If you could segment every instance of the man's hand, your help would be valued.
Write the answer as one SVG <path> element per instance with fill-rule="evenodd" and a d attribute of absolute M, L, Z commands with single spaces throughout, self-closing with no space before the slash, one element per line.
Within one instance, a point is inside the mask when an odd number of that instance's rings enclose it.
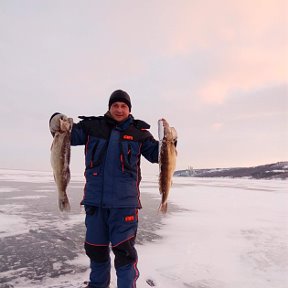
<path fill-rule="evenodd" d="M 163 124 L 164 130 L 164 135 L 168 132 L 170 128 L 169 124 L 166 119 L 163 118 L 161 119 Z"/>
<path fill-rule="evenodd" d="M 56 113 L 51 116 L 49 123 L 50 133 L 51 131 L 52 136 L 54 136 L 56 132 L 63 131 L 67 131 L 70 124 L 69 124 L 67 116 L 61 113 Z"/>

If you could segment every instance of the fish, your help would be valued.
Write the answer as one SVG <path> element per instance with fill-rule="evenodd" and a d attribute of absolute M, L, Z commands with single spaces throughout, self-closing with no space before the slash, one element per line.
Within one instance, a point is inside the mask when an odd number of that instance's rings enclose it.
<path fill-rule="evenodd" d="M 170 127 L 164 118 L 157 121 L 158 123 L 159 149 L 159 156 L 158 160 L 159 164 L 159 191 L 162 197 L 160 206 L 158 210 L 164 214 L 167 212 L 168 204 L 168 197 L 172 183 L 172 178 L 176 167 L 177 149 L 176 151 L 177 139 L 177 132 L 174 127 Z"/>
<path fill-rule="evenodd" d="M 68 197 L 66 192 L 68 184 L 69 184 L 71 175 L 70 174 L 70 166 L 69 168 L 71 153 L 71 148 L 70 139 L 73 120 L 72 118 L 67 118 L 66 116 L 62 116 L 59 120 L 59 130 L 55 132 L 53 140 L 51 147 L 51 155 L 50 160 L 53 172 L 55 182 L 57 187 L 58 195 L 58 200 L 59 210 L 69 212 L 71 209 Z"/>

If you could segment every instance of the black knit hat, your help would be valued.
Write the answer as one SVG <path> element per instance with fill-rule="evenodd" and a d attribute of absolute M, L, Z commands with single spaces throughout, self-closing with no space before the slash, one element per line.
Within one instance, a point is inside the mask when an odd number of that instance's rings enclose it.
<path fill-rule="evenodd" d="M 111 95 L 109 101 L 109 111 L 110 109 L 112 104 L 116 102 L 124 102 L 129 108 L 130 113 L 131 111 L 131 106 L 132 108 L 130 97 L 127 92 L 126 92 L 122 90 L 115 90 Z"/>

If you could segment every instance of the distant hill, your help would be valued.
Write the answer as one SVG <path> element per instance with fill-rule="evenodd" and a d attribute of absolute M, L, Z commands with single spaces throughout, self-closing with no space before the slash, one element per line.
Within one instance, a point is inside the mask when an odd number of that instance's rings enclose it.
<path fill-rule="evenodd" d="M 246 167 L 224 168 L 202 169 L 194 169 L 192 168 L 184 170 L 179 170 L 175 171 L 174 176 L 181 177 L 224 177 L 237 178 L 242 177 L 260 179 L 288 179 L 288 163 L 286 160 L 285 162 L 281 162 L 252 167 Z"/>

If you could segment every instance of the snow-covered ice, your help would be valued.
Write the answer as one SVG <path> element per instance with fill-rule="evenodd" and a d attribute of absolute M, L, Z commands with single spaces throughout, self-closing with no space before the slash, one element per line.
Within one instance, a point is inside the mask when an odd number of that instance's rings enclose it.
<path fill-rule="evenodd" d="M 165 226 L 158 234 L 164 237 L 156 243 L 146 245 L 140 251 L 140 269 L 144 278 L 152 277 L 159 287 L 228 288 L 258 288 L 262 287 L 281 288 L 288 287 L 288 228 L 287 224 L 288 188 L 286 181 L 277 181 L 238 179 L 217 179 L 175 178 L 170 201 L 188 210 L 187 211 L 170 215 L 164 220 Z"/>
<path fill-rule="evenodd" d="M 142 200 L 143 208 L 140 213 L 140 223 L 137 248 L 139 256 L 140 277 L 137 288 L 149 287 L 145 280 L 151 279 L 157 287 L 168 288 L 288 288 L 288 181 L 278 180 L 227 179 L 213 178 L 174 178 L 169 200 L 169 213 L 163 216 L 156 212 L 160 201 L 156 176 L 142 181 Z M 62 214 L 58 212 L 56 195 L 52 174 L 42 172 L 12 171 L 0 170 L 0 243 L 1 247 L 0 260 L 0 287 L 34 288 L 39 287 L 53 288 L 78 287 L 89 277 L 89 263 L 82 246 L 84 234 L 84 214 L 79 205 L 82 196 L 81 177 L 71 182 L 69 194 L 72 206 L 71 214 Z M 116 288 L 114 271 L 112 288 Z"/>

